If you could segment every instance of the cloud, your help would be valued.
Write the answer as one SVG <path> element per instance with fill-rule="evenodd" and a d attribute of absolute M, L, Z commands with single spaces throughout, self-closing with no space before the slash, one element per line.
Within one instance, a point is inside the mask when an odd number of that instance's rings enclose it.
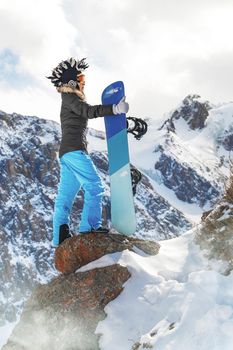
<path fill-rule="evenodd" d="M 228 75 L 233 49 L 232 37 L 233 31 L 233 5 L 230 0 L 197 0 L 193 2 L 182 0 L 100 0 L 52 0 L 48 1 L 24 0 L 2 0 L 0 4 L 0 29 L 2 34 L 0 40 L 0 55 L 9 52 L 17 59 L 11 70 L 15 72 L 21 88 L 9 86 L 10 79 L 9 75 L 1 75 L 0 90 L 1 96 L 5 96 L 0 105 L 0 109 L 10 111 L 13 105 L 15 111 L 46 116 L 58 121 L 60 99 L 49 82 L 45 78 L 61 60 L 73 56 L 78 58 L 87 57 L 90 64 L 87 74 L 86 93 L 90 104 L 100 103 L 101 92 L 105 86 L 115 80 L 121 80 L 125 82 L 127 99 L 130 103 L 130 115 L 147 116 L 157 118 L 174 107 L 189 93 L 198 93 L 210 99 L 226 100 L 230 98 L 230 89 Z M 7 95 L 14 99 L 12 104 Z M 24 79 L 25 86 L 20 85 Z M 220 79 L 221 85 L 217 84 Z"/>
<path fill-rule="evenodd" d="M 75 28 L 67 21 L 63 12 L 62 1 L 58 0 L 45 1 L 27 0 L 18 1 L 14 0 L 8 1 L 2 0 L 0 4 L 0 58 L 5 61 L 4 67 L 11 67 L 11 73 L 1 70 L 0 84 L 1 104 L 0 109 L 11 112 L 16 112 L 47 117 L 59 121 L 59 107 L 57 107 L 57 99 L 60 100 L 48 83 L 45 77 L 49 75 L 52 68 L 64 58 L 64 54 L 68 56 L 71 54 L 77 33 L 77 29 Z M 15 73 L 15 83 L 12 85 L 12 80 Z"/>
<path fill-rule="evenodd" d="M 38 2 L 35 0 L 23 0 L 19 2 L 15 0 L 8 1 L 2 0 L 0 10 L 0 23 L 1 33 L 5 33 L 1 37 L 0 45 L 1 49 L 10 48 L 15 54 L 20 56 L 20 63 L 21 67 L 35 75 L 43 72 L 45 65 L 54 64 L 54 57 L 60 58 L 63 53 L 71 50 L 76 33 L 76 31 L 66 20 L 63 13 L 60 0 L 51 0 L 48 2 L 44 0 Z"/>
<path fill-rule="evenodd" d="M 201 95 L 211 100 L 211 102 L 215 103 L 233 101 L 232 89 L 233 73 L 232 67 L 233 57 L 233 52 L 227 55 L 219 53 L 214 54 L 206 60 L 202 61 L 197 59 L 186 62 L 186 66 L 188 66 L 192 77 L 192 83 L 199 91 Z"/>
<path fill-rule="evenodd" d="M 66 16 L 72 24 L 79 23 L 80 32 L 82 44 L 85 48 L 92 62 L 90 69 L 94 79 L 90 78 L 90 85 L 95 86 L 96 90 L 87 88 L 92 101 L 97 100 L 99 91 L 106 85 L 107 81 L 121 79 L 125 80 L 127 91 L 127 95 L 131 103 L 130 111 L 134 114 L 143 116 L 144 113 L 152 117 L 157 117 L 170 109 L 189 93 L 195 92 L 199 93 L 204 92 L 209 96 L 213 96 L 213 89 L 203 89 L 203 83 L 197 80 L 197 71 L 195 71 L 195 63 L 205 66 L 206 62 L 214 61 L 220 51 L 225 56 L 233 47 L 229 39 L 229 33 L 233 33 L 233 25 L 231 19 L 233 12 L 233 6 L 230 1 L 205 1 L 197 0 L 196 2 L 151 0 L 146 1 L 134 0 L 121 1 L 95 0 L 87 1 L 82 0 L 78 2 L 72 1 L 65 9 Z M 213 67 L 212 75 L 222 74 L 217 64 Z M 90 15 L 90 8 L 94 15 L 94 19 Z M 220 93 L 215 85 L 216 94 Z"/>

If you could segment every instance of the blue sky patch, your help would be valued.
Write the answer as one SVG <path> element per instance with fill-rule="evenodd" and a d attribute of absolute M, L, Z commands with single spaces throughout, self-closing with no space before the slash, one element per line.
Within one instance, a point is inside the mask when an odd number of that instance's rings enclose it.
<path fill-rule="evenodd" d="M 8 85 L 10 85 L 18 88 L 27 85 L 32 85 L 34 80 L 32 76 L 28 74 L 22 72 L 18 72 L 18 71 L 17 67 L 20 62 L 20 57 L 10 50 L 10 49 L 7 48 L 1 51 L 0 52 L 0 80 L 4 82 Z"/>

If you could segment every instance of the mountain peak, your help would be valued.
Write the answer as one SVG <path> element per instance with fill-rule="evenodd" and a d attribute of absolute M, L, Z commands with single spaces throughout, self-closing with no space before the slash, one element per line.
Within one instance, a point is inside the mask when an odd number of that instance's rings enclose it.
<path fill-rule="evenodd" d="M 176 132 L 177 125 L 177 121 L 183 119 L 188 125 L 191 130 L 201 129 L 205 127 L 205 122 L 209 114 L 209 110 L 211 109 L 210 103 L 206 100 L 202 100 L 200 96 L 196 94 L 190 94 L 185 97 L 181 103 L 171 114 L 170 118 L 165 121 L 161 128 L 166 127 L 168 131 Z"/>

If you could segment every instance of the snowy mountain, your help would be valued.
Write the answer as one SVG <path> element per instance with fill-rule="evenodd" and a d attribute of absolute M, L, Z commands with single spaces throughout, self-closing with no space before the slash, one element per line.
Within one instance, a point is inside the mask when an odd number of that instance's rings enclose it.
<path fill-rule="evenodd" d="M 55 159 L 58 146 L 58 124 L 34 117 L 23 117 L 16 114 L 10 116 L 5 113 L 1 112 L 0 117 L 0 165 L 1 169 L 0 176 L 0 239 L 1 243 L 0 258 L 0 276 L 1 280 L 0 299 L 0 327 L 5 325 L 0 331 L 6 333 L 9 325 L 9 331 L 12 327 L 12 323 L 16 322 L 21 311 L 23 303 L 29 296 L 31 292 L 39 282 L 44 283 L 56 274 L 53 265 L 53 252 L 50 245 L 51 233 L 51 212 L 54 199 L 54 189 L 57 184 L 59 173 Z"/>
<path fill-rule="evenodd" d="M 59 180 L 59 166 L 57 156 L 60 138 L 60 128 L 59 124 L 39 118 L 19 115 L 15 113 L 11 115 L 0 112 L 0 165 L 1 169 L 0 176 L 0 237 L 1 241 L 0 260 L 0 276 L 2 283 L 0 293 L 0 326 L 4 326 L 6 322 L 16 322 L 24 302 L 38 283 L 44 283 L 57 274 L 53 266 L 53 251 L 51 247 L 53 206 Z M 137 235 L 143 237 L 150 237 L 154 239 L 169 238 L 185 232 L 191 225 L 181 212 L 175 209 L 154 190 L 150 179 L 145 174 L 138 189 L 135 201 L 138 219 L 138 226 Z M 106 143 L 101 132 L 90 130 L 92 157 L 98 168 L 103 181 L 106 185 L 106 193 L 104 200 L 103 221 L 108 224 L 110 213 L 108 167 L 107 156 L 102 147 Z M 75 202 L 72 214 L 72 230 L 77 233 L 77 224 L 80 217 L 83 193 L 79 193 Z"/>
<path fill-rule="evenodd" d="M 132 163 L 143 172 L 143 179 L 138 188 L 135 200 L 138 221 L 137 236 L 146 239 L 163 240 L 180 235 L 190 229 L 192 223 L 199 223 L 203 211 L 210 209 L 223 193 L 225 180 L 229 177 L 230 153 L 233 147 L 233 103 L 214 106 L 196 96 L 188 96 L 177 108 L 166 116 L 166 120 L 159 124 L 149 119 L 149 131 L 139 143 L 129 135 Z M 0 254 L 0 272 L 2 284 L 0 291 L 0 346 L 5 342 L 14 323 L 17 322 L 24 302 L 38 283 L 46 283 L 58 274 L 53 267 L 54 253 L 50 246 L 53 205 L 59 179 L 59 169 L 57 155 L 60 138 L 60 127 L 57 123 L 38 118 L 0 112 L 0 213 L 1 217 L 0 226 L 1 249 Z M 123 335 L 122 330 L 117 328 L 115 339 L 132 337 L 131 345 L 138 349 L 148 342 L 149 337 L 156 338 L 167 339 L 173 331 L 173 322 L 179 325 L 183 316 L 177 310 L 177 317 L 167 314 L 158 313 L 157 321 L 152 317 L 162 301 L 165 308 L 166 298 L 174 298 L 178 305 L 174 310 L 185 307 L 184 302 L 193 291 L 197 282 L 190 286 L 190 280 L 192 273 L 198 270 L 197 279 L 202 277 L 202 271 L 208 270 L 209 262 L 202 258 L 193 242 L 193 232 L 182 237 L 162 243 L 162 249 L 158 259 L 139 256 L 125 252 L 113 258 L 115 262 L 127 265 L 135 278 L 135 300 L 141 299 L 135 322 L 139 325 L 131 328 Z M 108 224 L 110 214 L 108 168 L 104 133 L 90 129 L 88 137 L 89 141 L 89 150 L 106 186 L 106 193 L 104 200 L 103 220 Z M 72 214 L 72 229 L 75 233 L 80 216 L 82 193 L 77 196 Z M 121 305 L 132 304 L 132 310 L 138 308 L 125 296 L 119 296 L 116 302 L 117 309 L 121 310 Z M 179 283 L 183 283 L 183 275 L 187 277 L 187 284 L 182 286 L 184 292 L 176 294 L 174 287 L 180 288 Z M 143 316 L 145 304 L 149 317 L 144 327 L 139 320 Z M 104 334 L 101 339 L 101 349 L 110 349 Z M 113 320 L 114 328 L 119 321 L 120 312 Z M 181 336 L 186 329 L 182 323 Z M 106 329 L 103 323 L 98 330 Z M 129 328 L 133 321 L 129 317 Z M 163 283 L 156 287 L 156 281 Z M 190 254 L 192 258 L 185 261 Z M 210 315 L 214 311 L 210 308 Z M 222 279 L 218 277 L 221 284 Z"/>
<path fill-rule="evenodd" d="M 224 191 L 225 184 L 226 180 L 229 176 L 230 156 L 233 149 L 233 103 L 224 104 L 219 106 L 214 106 L 195 95 L 188 95 L 178 107 L 167 115 L 165 121 L 159 125 L 150 120 L 148 131 L 139 146 L 136 141 L 132 140 L 131 146 L 134 151 L 131 158 L 136 167 L 140 168 L 154 180 L 154 187 L 159 194 L 163 196 L 171 205 L 184 213 L 192 222 L 199 223 L 202 212 L 207 210 L 213 206 L 217 199 Z"/>

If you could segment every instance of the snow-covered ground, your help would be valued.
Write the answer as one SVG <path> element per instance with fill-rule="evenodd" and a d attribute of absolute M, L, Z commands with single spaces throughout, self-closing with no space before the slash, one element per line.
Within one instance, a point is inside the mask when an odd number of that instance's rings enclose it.
<path fill-rule="evenodd" d="M 218 350 L 231 350 L 233 342 L 233 274 L 225 276 L 219 272 L 220 264 L 216 262 L 211 263 L 204 258 L 199 248 L 193 243 L 194 231 L 190 231 L 180 237 L 161 242 L 160 253 L 156 256 L 150 257 L 138 251 L 139 255 L 129 251 L 108 255 L 77 270 L 82 271 L 97 267 L 118 263 L 128 268 L 132 275 L 130 279 L 125 283 L 124 289 L 120 296 L 105 307 L 107 318 L 98 325 L 96 332 L 101 334 L 100 343 L 101 350 L 126 350 L 150 348 L 156 350 L 207 350 L 211 349 Z"/>
<path fill-rule="evenodd" d="M 18 322 L 19 321 L 19 317 L 16 322 L 11 323 L 9 322 L 5 322 L 7 323 L 3 326 L 0 326 L 0 348 L 1 350 L 2 346 L 6 344 L 9 337 L 10 337 L 11 333 Z"/>

